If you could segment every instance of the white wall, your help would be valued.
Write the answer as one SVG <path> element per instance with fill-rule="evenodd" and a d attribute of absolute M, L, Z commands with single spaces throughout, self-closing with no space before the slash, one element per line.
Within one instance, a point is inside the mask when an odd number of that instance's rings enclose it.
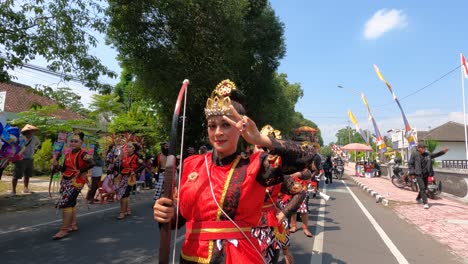
<path fill-rule="evenodd" d="M 463 142 L 439 142 L 438 146 L 434 152 L 442 151 L 445 147 L 449 147 L 449 151 L 444 155 L 437 158 L 436 159 L 437 161 L 446 160 L 466 160 L 465 147 L 465 143 Z"/>

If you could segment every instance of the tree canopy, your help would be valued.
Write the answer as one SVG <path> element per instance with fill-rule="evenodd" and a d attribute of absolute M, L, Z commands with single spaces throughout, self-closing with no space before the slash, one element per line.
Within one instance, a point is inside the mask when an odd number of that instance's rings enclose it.
<path fill-rule="evenodd" d="M 106 68 L 97 57 L 89 54 L 90 48 L 97 45 L 96 33 L 104 33 L 107 27 L 104 12 L 106 10 L 102 0 L 76 0 L 71 2 L 67 0 L 24 0 L 18 1 L 6 0 L 0 2 L 0 81 L 8 81 L 11 77 L 7 71 L 24 65 L 38 56 L 42 56 L 48 63 L 47 68 L 52 71 L 61 74 L 63 79 L 68 80 L 73 79 L 74 75 L 88 87 L 93 90 L 110 90 L 110 86 L 101 84 L 97 79 L 102 75 L 114 77 L 115 73 Z"/>
<path fill-rule="evenodd" d="M 187 107 L 187 134 L 198 138 L 189 139 L 190 142 L 204 141 L 199 136 L 205 134 L 204 119 L 203 109 L 206 103 L 206 99 L 214 88 L 221 80 L 229 78 L 245 93 L 245 105 L 250 116 L 260 124 L 272 121 L 265 116 L 281 116 L 277 111 L 270 111 L 277 102 L 289 112 L 294 109 L 287 101 L 281 102 L 284 91 L 281 91 L 281 76 L 274 76 L 280 59 L 284 56 L 283 26 L 266 0 L 233 0 L 175 1 L 171 0 L 151 1 L 138 0 L 136 1 L 109 1 L 110 26 L 108 34 L 110 42 L 117 48 L 122 66 L 136 75 L 136 85 L 145 96 L 156 103 L 155 107 L 164 124 L 163 129 L 167 135 L 178 90 L 184 78 L 190 79 L 189 91 L 190 97 Z M 292 87 L 291 95 L 287 100 L 296 101 L 303 92 L 297 87 Z"/>

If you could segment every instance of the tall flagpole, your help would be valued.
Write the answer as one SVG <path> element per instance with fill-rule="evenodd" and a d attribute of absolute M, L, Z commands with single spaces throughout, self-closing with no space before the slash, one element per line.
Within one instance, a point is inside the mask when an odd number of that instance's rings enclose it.
<path fill-rule="evenodd" d="M 468 143 L 467 136 L 466 111 L 465 97 L 464 80 L 465 76 L 464 75 L 464 68 L 462 64 L 461 69 L 462 88 L 463 112 L 464 120 L 464 124 L 465 148 L 466 157 L 466 160 L 468 160 Z M 461 63 L 463 63 L 463 56 L 464 55 L 460 54 Z"/>

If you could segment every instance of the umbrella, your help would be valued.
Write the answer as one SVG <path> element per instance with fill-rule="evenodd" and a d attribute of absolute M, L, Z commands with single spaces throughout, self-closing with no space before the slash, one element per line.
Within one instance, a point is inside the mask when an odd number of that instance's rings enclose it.
<path fill-rule="evenodd" d="M 343 150 L 352 151 L 372 151 L 372 149 L 371 147 L 364 144 L 358 143 L 351 143 L 346 145 L 340 148 Z"/>
<path fill-rule="evenodd" d="M 307 126 L 303 126 L 301 127 L 296 129 L 295 131 L 296 133 L 299 132 L 311 132 L 313 133 L 318 131 L 317 129 Z"/>

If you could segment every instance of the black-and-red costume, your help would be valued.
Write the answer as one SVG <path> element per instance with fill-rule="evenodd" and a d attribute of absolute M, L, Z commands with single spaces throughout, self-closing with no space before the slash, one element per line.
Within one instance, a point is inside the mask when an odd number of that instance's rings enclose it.
<path fill-rule="evenodd" d="M 60 208 L 75 207 L 77 198 L 80 192 L 84 185 L 87 181 L 87 177 L 86 172 L 95 165 L 94 161 L 87 153 L 84 149 L 76 149 L 78 150 L 73 150 L 65 155 L 64 161 L 62 167 L 62 177 L 60 190 L 61 198 L 56 205 Z"/>
<path fill-rule="evenodd" d="M 242 158 L 240 154 L 234 154 L 219 160 L 211 153 L 190 156 L 184 163 L 180 188 L 180 215 L 186 222 L 186 234 L 181 253 L 181 263 L 264 263 L 260 244 L 264 242 L 252 235 L 252 229 L 260 224 L 265 195 L 266 187 L 283 182 L 287 169 L 293 169 L 293 164 L 278 168 L 271 168 L 267 158 L 268 154 L 259 152 L 247 157 Z M 301 148 L 293 144 L 280 143 L 275 141 L 276 150 L 282 157 L 287 156 L 289 161 L 296 161 L 303 153 Z M 223 212 L 224 211 L 239 226 L 241 230 L 236 227 Z"/>
<path fill-rule="evenodd" d="M 277 263 L 279 255 L 280 249 L 285 249 L 290 246 L 289 239 L 289 233 L 288 224 L 286 219 L 282 222 L 279 222 L 275 215 L 281 210 L 287 218 L 287 217 L 296 212 L 304 199 L 306 195 L 306 192 L 296 188 L 295 185 L 294 179 L 290 177 L 285 177 L 282 183 L 267 187 L 261 216 L 260 225 L 252 230 L 252 235 L 262 240 L 262 252 L 264 256 L 265 263 Z M 282 208 L 278 202 L 278 198 L 281 191 L 290 194 L 292 199 L 287 205 Z M 268 159 L 271 168 L 276 168 L 281 166 L 281 157 L 269 154 Z"/>
<path fill-rule="evenodd" d="M 120 176 L 117 177 L 116 181 L 118 181 L 117 198 L 119 200 L 123 198 L 129 197 L 132 188 L 136 183 L 136 175 L 140 173 L 145 167 L 143 160 L 139 158 L 137 154 L 133 153 L 132 155 L 124 155 L 122 159 L 121 164 L 119 170 Z"/>

